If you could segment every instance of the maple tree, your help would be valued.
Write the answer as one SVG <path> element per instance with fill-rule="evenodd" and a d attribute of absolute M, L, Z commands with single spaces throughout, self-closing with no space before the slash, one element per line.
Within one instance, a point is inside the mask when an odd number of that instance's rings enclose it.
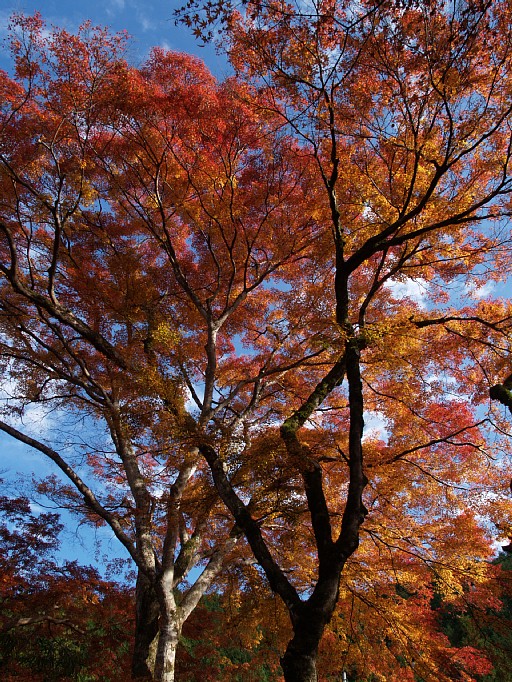
<path fill-rule="evenodd" d="M 0 429 L 52 460 L 68 480 L 68 486 L 51 477 L 39 488 L 63 505 L 76 509 L 92 524 L 107 523 L 138 568 L 134 676 L 149 676 L 150 649 L 158 633 L 154 678 L 172 680 L 180 629 L 237 541 L 239 533 L 218 503 L 199 456 L 196 433 L 212 421 L 237 434 L 262 392 L 262 379 L 282 372 L 289 345 L 299 351 L 291 366 L 320 355 L 295 339 L 281 352 L 282 337 L 269 329 L 275 347 L 268 357 L 268 368 L 248 377 L 249 358 L 233 366 L 231 341 L 223 340 L 223 384 L 219 384 L 218 331 L 229 320 L 231 336 L 241 333 L 248 318 L 272 321 L 277 315 L 278 292 L 270 285 L 257 299 L 249 294 L 275 277 L 276 269 L 294 264 L 308 245 L 316 227 L 308 215 L 288 225 L 288 210 L 306 200 L 308 172 L 286 140 L 264 133 L 269 124 L 249 112 L 232 81 L 219 85 L 197 59 L 156 50 L 141 70 L 130 68 L 122 58 L 123 39 L 85 25 L 76 37 L 58 29 L 45 36 L 41 17 L 14 17 L 12 47 L 16 64 L 15 79 L 2 74 L 3 109 L 1 135 L 2 230 L 1 357 L 11 380 L 5 414 L 22 415 L 33 405 L 46 405 L 60 415 L 56 431 L 38 438 L 4 420 Z M 82 440 L 64 432 L 65 418 L 85 421 Z M 197 423 L 184 407 L 189 395 L 198 408 Z M 200 576 L 188 585 L 192 568 L 205 567 Z M 273 239 L 284 225 L 290 238 Z M 236 447 L 233 437 L 225 447 Z"/>
<path fill-rule="evenodd" d="M 379 571 L 370 569 L 379 561 L 367 554 L 368 547 L 363 543 L 361 550 L 366 556 L 345 570 L 341 583 L 341 597 L 331 623 L 327 626 L 318 651 L 319 679 L 340 679 L 344 670 L 350 680 L 380 680 L 388 682 L 420 678 L 426 680 L 495 680 L 505 678 L 510 662 L 508 603 L 511 585 L 506 573 L 496 566 L 481 562 L 459 569 L 458 577 L 463 589 L 456 591 L 445 582 L 439 565 L 428 567 L 396 556 L 395 573 L 388 569 L 381 555 Z M 233 574 L 225 577 L 232 585 L 222 586 L 220 594 L 208 599 L 184 626 L 184 646 L 177 660 L 178 679 L 193 680 L 203 676 L 207 679 L 260 680 L 280 679 L 276 653 L 283 649 L 289 636 L 286 611 L 276 596 L 265 593 L 261 574 L 245 565 L 242 585 L 233 580 Z M 367 568 L 364 583 L 360 578 L 362 561 Z M 481 576 L 475 583 L 475 574 Z"/>
<path fill-rule="evenodd" d="M 412 660 L 426 676 L 443 674 L 452 651 L 441 634 L 429 645 L 424 630 L 435 626 L 426 605 L 435 585 L 447 600 L 462 599 L 472 582 L 478 603 L 490 602 L 485 561 L 491 554 L 489 534 L 509 532 L 507 417 L 488 399 L 507 386 L 510 302 L 481 295 L 481 284 L 506 278 L 510 256 L 510 14 L 508 2 L 439 4 L 371 2 L 245 3 L 240 13 L 228 4 L 207 4 L 204 23 L 192 0 L 182 18 L 202 33 L 217 15 L 236 75 L 219 84 L 197 59 L 155 49 L 143 67 L 132 68 L 122 59 L 122 39 L 85 25 L 77 37 L 57 29 L 46 36 L 40 17 L 14 19 L 15 77 L 3 76 L 0 139 L 0 304 L 0 352 L 13 397 L 4 408 L 11 417 L 43 404 L 87 425 L 83 446 L 62 435 L 35 438 L 6 419 L 0 429 L 51 458 L 72 485 L 49 479 L 43 489 L 94 523 L 108 523 L 138 568 L 135 672 L 148 675 L 148 651 L 159 629 L 154 679 L 172 681 L 177 643 L 183 624 L 231 551 L 243 552 L 242 531 L 273 591 L 283 600 L 293 632 L 281 661 L 285 680 L 317 680 L 316 661 L 323 632 L 351 642 L 351 601 L 374 606 L 387 629 L 389 648 L 378 674 L 388 675 L 400 657 L 400 680 L 412 675 Z M 454 667 L 468 675 L 485 670 L 486 658 L 467 649 Z M 196 564 L 207 567 L 193 585 L 174 591 Z M 365 415 L 382 423 L 383 432 L 363 432 Z M 411 598 L 395 600 L 397 582 Z"/>
<path fill-rule="evenodd" d="M 149 676 L 152 644 L 159 632 L 155 679 L 172 679 L 174 657 L 181 627 L 238 539 L 224 513 L 218 514 L 209 483 L 200 471 L 195 475 L 197 455 L 176 438 L 174 407 L 183 392 L 171 375 L 157 373 L 154 346 L 173 353 L 172 332 L 164 323 L 168 310 L 158 309 L 161 298 L 166 300 L 167 278 L 146 287 L 158 266 L 154 248 L 145 254 L 139 231 L 125 219 L 120 231 L 114 211 L 106 211 L 102 198 L 102 179 L 95 164 L 96 150 L 119 122 L 115 93 L 130 107 L 129 88 L 136 80 L 122 59 L 123 39 L 85 25 L 78 36 L 55 30 L 45 37 L 41 17 L 14 18 L 12 47 L 16 60 L 16 80 L 2 74 L 1 164 L 3 253 L 2 258 L 2 359 L 12 381 L 5 412 L 18 414 L 29 404 L 47 405 L 63 414 L 80 415 L 86 420 L 86 441 L 61 434 L 48 443 L 3 421 L 1 429 L 52 460 L 72 485 L 50 479 L 40 488 L 82 514 L 91 524 L 107 523 L 138 567 L 136 633 L 133 667 L 134 677 Z M 194 567 L 204 569 L 194 581 L 189 574 Z M 135 267 L 142 255 L 144 267 Z M 188 73 L 195 75 L 192 59 Z M 180 603 L 174 601 L 179 587 Z"/>
<path fill-rule="evenodd" d="M 478 300 L 481 283 L 506 277 L 509 271 L 510 151 L 511 6 L 509 2 L 265 2 L 233 4 L 190 1 L 179 16 L 206 40 L 215 21 L 238 77 L 259 93 L 255 107 L 280 117 L 282 126 L 301 143 L 316 162 L 317 180 L 324 196 L 312 211 L 325 226 L 324 238 L 315 244 L 315 266 L 323 262 L 322 300 L 329 299 L 336 326 L 324 343 L 333 351 L 323 373 L 302 374 L 302 388 L 289 395 L 279 431 L 288 463 L 302 480 L 316 546 L 316 579 L 311 590 L 298 589 L 269 551 L 269 542 L 223 468 L 216 449 L 207 443 L 201 449 L 212 469 L 219 493 L 243 530 L 272 587 L 287 605 L 294 633 L 282 661 L 286 680 L 314 680 L 317 647 L 338 600 L 340 574 L 365 533 L 385 548 L 411 542 L 400 519 L 394 528 L 361 526 L 369 511 L 388 506 L 383 480 L 391 475 L 393 495 L 408 498 L 409 513 L 428 523 L 422 504 L 424 489 L 440 484 L 438 502 L 427 514 L 440 529 L 454 499 L 446 491 L 458 487 L 468 506 L 467 519 L 486 506 L 481 490 L 482 468 L 504 493 L 510 476 L 502 460 L 491 468 L 492 436 L 484 433 L 492 417 L 478 418 L 489 396 L 507 404 L 510 379 L 496 383 L 507 372 L 511 305 L 505 300 Z M 364 409 L 382 414 L 388 434 L 387 442 L 363 441 Z M 423 309 L 396 286 L 399 282 L 423 286 L 427 302 Z M 323 436 L 314 439 L 303 427 L 314 417 Z M 309 286 L 318 285 L 305 269 L 302 282 L 306 299 Z M 491 516 L 503 529 L 511 513 L 499 518 L 493 509 Z M 423 556 L 431 553 L 430 539 L 421 547 Z"/>

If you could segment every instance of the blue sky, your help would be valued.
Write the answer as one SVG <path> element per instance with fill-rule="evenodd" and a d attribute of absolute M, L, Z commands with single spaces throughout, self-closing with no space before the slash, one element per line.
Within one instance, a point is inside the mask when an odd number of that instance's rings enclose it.
<path fill-rule="evenodd" d="M 91 0 L 84 2 L 73 0 L 0 0 L 0 34 L 5 38 L 6 28 L 10 15 L 14 12 L 29 14 L 39 11 L 48 23 L 64 28 L 72 32 L 84 21 L 90 20 L 96 25 L 107 26 L 113 31 L 126 30 L 132 37 L 128 58 L 131 63 L 138 65 L 144 60 L 152 46 L 159 46 L 174 50 L 195 54 L 203 59 L 217 76 L 222 77 L 227 72 L 225 59 L 215 53 L 212 47 L 200 47 L 186 27 L 176 27 L 174 20 L 174 10 L 184 4 L 185 0 L 125 0 Z M 8 61 L 4 47 L 0 61 L 0 68 L 7 69 Z"/>

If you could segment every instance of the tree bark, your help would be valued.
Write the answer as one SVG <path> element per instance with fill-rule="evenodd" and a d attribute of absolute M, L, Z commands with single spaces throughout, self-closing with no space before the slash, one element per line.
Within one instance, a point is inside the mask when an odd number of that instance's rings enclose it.
<path fill-rule="evenodd" d="M 316 664 L 318 647 L 325 625 L 308 610 L 308 614 L 300 617 L 294 628 L 294 636 L 290 641 L 283 656 L 280 661 L 284 676 L 285 682 L 317 682 L 317 675 Z"/>
<path fill-rule="evenodd" d="M 155 682 L 174 682 L 176 653 L 181 632 L 182 624 L 175 614 L 162 615 L 163 622 L 160 627 L 154 678 Z"/>
<path fill-rule="evenodd" d="M 159 605 L 156 593 L 149 579 L 143 574 L 139 572 L 136 585 L 136 609 L 135 640 L 132 661 L 132 678 L 136 680 L 153 679 L 153 672 L 154 666 L 152 645 L 158 634 Z"/>
<path fill-rule="evenodd" d="M 340 578 L 344 563 L 339 562 L 333 553 L 326 563 L 329 565 L 321 567 L 319 579 L 310 597 L 292 615 L 293 635 L 280 662 L 283 670 L 285 682 L 317 682 L 317 676 L 316 665 L 318 648 L 326 626 L 331 620 L 338 600 Z"/>
<path fill-rule="evenodd" d="M 306 654 L 303 652 L 290 651 L 289 646 L 280 661 L 284 676 L 285 682 L 317 682 L 316 657 L 316 652 L 311 654 Z"/>

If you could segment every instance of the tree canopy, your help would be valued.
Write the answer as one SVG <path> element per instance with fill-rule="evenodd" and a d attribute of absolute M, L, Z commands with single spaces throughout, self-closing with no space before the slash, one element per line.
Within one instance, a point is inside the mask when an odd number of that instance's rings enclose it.
<path fill-rule="evenodd" d="M 327 625 L 350 650 L 354 614 L 373 608 L 379 616 L 390 669 L 400 663 L 400 679 L 453 679 L 485 671 L 485 664 L 471 649 L 455 656 L 446 637 L 427 642 L 430 600 L 494 606 L 490 564 L 493 540 L 510 535 L 510 462 L 507 405 L 510 377 L 511 304 L 492 290 L 510 274 L 512 25 L 510 2 L 348 2 L 205 4 L 192 0 L 179 16 L 206 39 L 214 25 L 234 67 L 234 75 L 219 83 L 196 58 L 155 48 L 144 65 L 134 68 L 124 59 L 124 38 L 84 24 L 76 36 L 57 29 L 48 32 L 39 16 L 12 19 L 13 77 L 1 74 L 0 147 L 0 355 L 10 394 L 0 428 L 53 461 L 65 479 L 47 481 L 44 489 L 92 523 L 107 523 L 128 552 L 138 572 L 135 674 L 171 682 L 177 645 L 184 623 L 215 578 L 256 562 L 272 591 L 281 599 L 292 633 L 280 661 L 286 682 L 317 680 L 316 659 Z M 87 422 L 89 435 L 82 444 L 31 435 L 13 420 L 35 403 Z M 205 569 L 193 583 L 186 582 L 194 566 Z M 154 671 L 150 649 L 159 631 Z"/>

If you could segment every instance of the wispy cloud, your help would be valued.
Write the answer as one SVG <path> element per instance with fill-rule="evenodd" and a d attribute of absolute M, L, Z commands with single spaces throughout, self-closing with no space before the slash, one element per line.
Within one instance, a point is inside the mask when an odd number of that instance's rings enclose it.
<path fill-rule="evenodd" d="M 125 0 L 109 0 L 105 8 L 108 15 L 112 16 L 117 14 L 125 9 L 125 4 L 126 6 Z"/>
<path fill-rule="evenodd" d="M 483 284 L 479 286 L 475 284 L 471 283 L 466 284 L 464 288 L 466 295 L 475 300 L 481 300 L 485 298 L 491 294 L 494 290 L 496 286 L 496 282 L 489 280 Z"/>
<path fill-rule="evenodd" d="M 391 291 L 392 296 L 398 300 L 403 298 L 407 298 L 415 302 L 420 308 L 425 309 L 427 306 L 427 302 L 428 282 L 422 278 L 414 279 L 408 278 L 403 281 L 388 281 L 385 285 L 386 288 Z"/>
<path fill-rule="evenodd" d="M 384 414 L 378 411 L 366 411 L 364 414 L 364 420 L 365 424 L 364 431 L 364 436 L 363 440 L 370 438 L 375 439 L 377 438 L 385 442 L 388 442 L 388 433 L 386 429 L 386 422 Z"/>
<path fill-rule="evenodd" d="M 147 17 L 145 16 L 140 16 L 139 14 L 139 22 L 141 27 L 144 32 L 155 30 L 157 28 L 154 22 Z"/>

